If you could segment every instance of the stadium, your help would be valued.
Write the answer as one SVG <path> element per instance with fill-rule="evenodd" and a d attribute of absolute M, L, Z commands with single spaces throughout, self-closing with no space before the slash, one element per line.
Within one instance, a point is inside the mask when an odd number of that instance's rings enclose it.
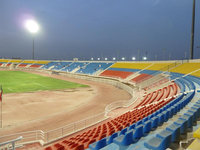
<path fill-rule="evenodd" d="M 6 146 L 11 146 L 13 141 L 18 149 L 43 149 L 47 150 L 54 149 L 120 149 L 120 147 L 124 149 L 163 149 L 180 147 L 197 145 L 199 136 L 199 127 L 198 120 L 200 116 L 199 88 L 200 84 L 200 60 L 175 61 L 111 62 L 79 61 L 56 61 L 34 60 L 1 59 L 1 81 L 3 85 L 4 93 L 2 101 L 3 109 L 3 127 L 0 131 L 1 135 L 6 135 L 0 137 L 1 143 L 6 143 Z M 14 80 L 8 81 L 10 77 L 11 73 Z M 92 96 L 98 92 L 99 98 Z M 11 109 L 12 105 L 16 106 Z M 108 99 L 104 97 L 107 95 Z"/>
<path fill-rule="evenodd" d="M 46 0 L 25 1 L 21 0 L 16 1 L 2 0 L 0 4 L 0 16 L 1 20 L 0 37 L 0 150 L 166 150 L 200 150 L 200 56 L 199 49 L 200 29 L 199 12 L 200 8 L 199 1 L 193 0 L 170 0 L 166 1 L 156 0 L 145 0 L 141 1 L 131 0 L 124 1 L 118 0 L 113 1 L 101 0 L 84 1 L 80 0 L 76 1 L 60 0 L 56 1 Z"/>

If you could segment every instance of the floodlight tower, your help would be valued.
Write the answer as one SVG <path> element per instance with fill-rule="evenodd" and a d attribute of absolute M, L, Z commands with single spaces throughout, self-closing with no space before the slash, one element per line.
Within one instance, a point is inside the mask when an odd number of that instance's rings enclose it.
<path fill-rule="evenodd" d="M 34 20 L 28 20 L 25 22 L 25 26 L 28 31 L 33 35 L 33 42 L 32 57 L 33 61 L 35 58 L 34 54 L 35 56 L 34 52 L 35 53 L 34 51 L 35 49 L 34 34 L 35 34 L 39 31 L 39 27 L 38 23 Z"/>
<path fill-rule="evenodd" d="M 191 36 L 191 40 L 190 53 L 190 59 L 193 59 L 194 43 L 194 37 L 195 23 L 195 0 L 193 0 L 193 6 L 192 19 L 192 23 Z"/>

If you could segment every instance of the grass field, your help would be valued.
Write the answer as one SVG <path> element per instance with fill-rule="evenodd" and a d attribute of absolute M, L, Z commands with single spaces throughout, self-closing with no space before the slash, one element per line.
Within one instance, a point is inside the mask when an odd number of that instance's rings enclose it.
<path fill-rule="evenodd" d="M 20 71 L 0 71 L 0 85 L 2 85 L 3 91 L 5 93 L 13 93 L 30 92 L 42 90 L 52 90 L 65 89 L 83 87 L 89 87 L 86 85 L 84 85 L 76 83 L 66 81 L 48 77 L 46 77 L 38 75 Z"/>

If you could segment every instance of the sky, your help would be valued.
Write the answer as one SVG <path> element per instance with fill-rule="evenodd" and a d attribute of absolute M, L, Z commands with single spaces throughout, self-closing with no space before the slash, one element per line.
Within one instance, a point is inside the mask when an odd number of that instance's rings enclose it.
<path fill-rule="evenodd" d="M 19 57 L 23 59 L 32 59 L 32 42 L 34 37 L 35 43 L 35 59 L 46 59 L 71 60 L 78 57 L 81 60 L 88 60 L 92 58 L 97 61 L 98 56 L 102 60 L 106 58 L 110 60 L 115 56 L 119 61 L 123 56 L 127 61 L 134 57 L 138 60 L 142 60 L 142 57 L 146 56 L 148 60 L 170 60 L 185 59 L 189 58 L 190 48 L 191 27 L 192 17 L 192 6 L 193 0 L 0 0 L 0 57 L 7 58 L 15 58 Z M 200 59 L 200 1 L 196 1 L 196 16 L 195 29 L 194 58 Z M 24 27 L 25 21 L 30 18 L 36 20 L 40 26 L 39 32 L 33 35 Z"/>

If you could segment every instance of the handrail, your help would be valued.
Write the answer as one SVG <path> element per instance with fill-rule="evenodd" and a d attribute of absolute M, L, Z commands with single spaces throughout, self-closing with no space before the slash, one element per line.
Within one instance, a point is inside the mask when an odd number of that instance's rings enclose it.
<path fill-rule="evenodd" d="M 23 137 L 22 136 L 18 137 L 18 138 L 1 143 L 0 143 L 0 148 L 3 147 L 4 150 L 4 147 L 6 144 L 7 146 L 5 147 L 6 150 L 7 148 L 10 149 L 11 148 L 12 150 L 15 150 L 16 146 L 15 147 L 17 141 L 19 141 L 23 139 Z M 10 144 L 12 144 L 10 145 Z M 12 145 L 12 146 L 11 145 Z M 10 147 L 11 146 L 11 147 Z"/>

